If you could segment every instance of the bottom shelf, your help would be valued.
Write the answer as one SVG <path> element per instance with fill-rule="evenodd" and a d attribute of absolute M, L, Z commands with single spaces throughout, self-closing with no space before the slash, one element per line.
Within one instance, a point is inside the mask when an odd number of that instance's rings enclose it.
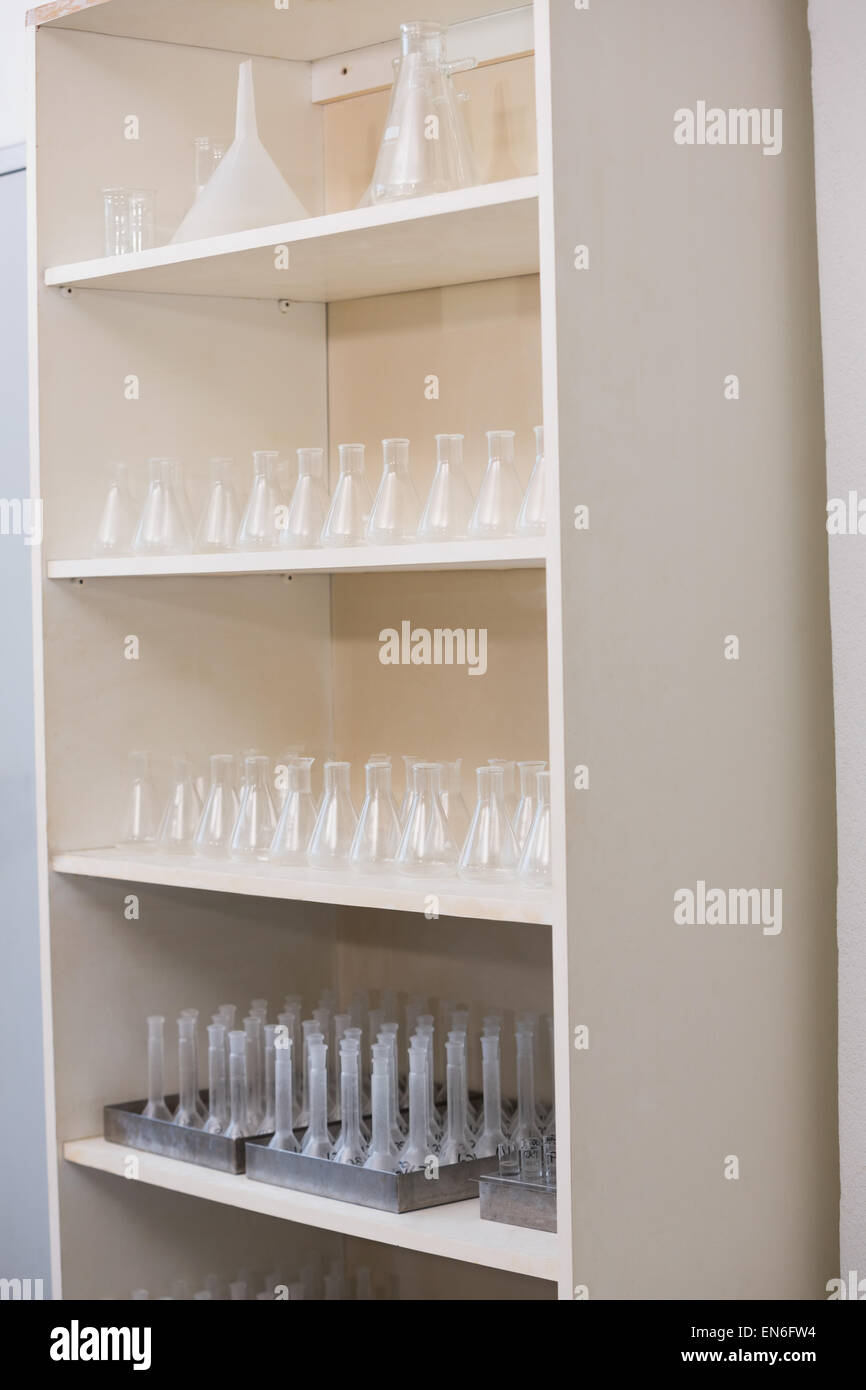
<path fill-rule="evenodd" d="M 67 1142 L 63 1148 L 64 1158 L 71 1163 L 126 1178 L 125 1166 L 131 1152 L 138 1160 L 137 1180 L 158 1187 L 287 1220 L 419 1252 L 553 1281 L 557 1278 L 557 1236 L 552 1234 L 480 1220 L 478 1199 L 399 1215 L 257 1183 L 241 1175 L 228 1174 L 141 1152 L 95 1137 Z"/>

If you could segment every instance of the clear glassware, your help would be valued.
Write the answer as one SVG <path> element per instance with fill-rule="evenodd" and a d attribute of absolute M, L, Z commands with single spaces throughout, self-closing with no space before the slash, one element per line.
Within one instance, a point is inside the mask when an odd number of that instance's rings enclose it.
<path fill-rule="evenodd" d="M 424 1047 L 426 1055 L 427 1087 L 427 1122 L 428 1132 L 427 1143 L 429 1151 L 438 1151 L 442 1133 L 442 1123 L 435 1103 L 434 1048 L 434 1026 L 432 1021 L 422 1022 L 419 1018 L 414 1039 Z"/>
<path fill-rule="evenodd" d="M 358 821 L 357 814 L 351 799 L 350 784 L 351 765 L 347 762 L 329 761 L 324 764 L 324 788 L 322 800 L 308 847 L 307 856 L 309 865 L 320 868 L 343 868 L 348 865 L 349 855 Z"/>
<path fill-rule="evenodd" d="M 538 773 L 544 770 L 546 765 L 544 761 L 521 761 L 516 765 L 519 776 L 520 796 L 512 820 L 513 827 L 518 849 L 522 852 L 532 825 L 538 803 L 538 786 L 537 779 Z"/>
<path fill-rule="evenodd" d="M 392 83 L 389 96 L 389 104 L 384 128 L 387 132 L 392 127 L 392 115 L 397 87 L 397 81 L 400 65 L 400 56 L 392 58 Z M 356 207 L 361 208 L 373 205 L 373 183 L 372 178 Z"/>
<path fill-rule="evenodd" d="M 366 539 L 371 544 L 387 544 L 404 543 L 416 537 L 420 510 L 420 503 L 409 469 L 409 440 L 400 438 L 382 439 L 383 459 L 383 471 L 366 529 Z"/>
<path fill-rule="evenodd" d="M 177 483 L 180 467 L 176 460 L 155 458 L 148 461 L 149 478 L 148 489 L 133 539 L 132 550 L 135 555 L 189 554 L 192 548 L 192 538 L 185 514 L 185 504 Z"/>
<path fill-rule="evenodd" d="M 519 1141 L 520 1175 L 523 1182 L 539 1184 L 544 1180 L 542 1139 L 538 1138 L 531 1138 Z"/>
<path fill-rule="evenodd" d="M 203 1123 L 199 1108 L 199 1099 L 196 1086 L 194 1031 L 195 1023 L 192 1018 L 181 1016 L 178 1021 L 179 1104 L 172 1121 L 179 1126 L 198 1129 L 203 1128 Z"/>
<path fill-rule="evenodd" d="M 470 1147 L 474 1147 L 474 1136 L 478 1123 L 478 1117 L 469 1099 L 467 1056 L 468 1052 L 468 1013 L 454 1013 L 454 1026 L 447 1036 L 447 1041 L 459 1043 L 461 1047 L 460 1066 L 464 1096 L 463 1105 L 465 1124 L 465 1138 Z"/>
<path fill-rule="evenodd" d="M 397 1147 L 402 1145 L 405 1135 L 405 1126 L 399 1110 L 399 1087 L 397 1050 L 399 1025 L 394 1022 L 383 1022 L 377 1037 L 377 1043 L 386 1045 L 388 1049 L 389 1089 L 389 1109 L 392 1137 Z"/>
<path fill-rule="evenodd" d="M 317 1039 L 323 1041 L 323 1036 L 315 1019 L 309 1019 L 301 1021 L 302 1037 L 302 1045 L 300 1069 L 300 1091 L 298 1109 L 296 1120 L 296 1128 L 305 1128 L 309 1125 L 310 1103 L 309 1066 L 309 1049 L 311 1040 Z"/>
<path fill-rule="evenodd" d="M 293 1071 L 293 1047 L 291 1037 L 286 1033 L 275 1047 L 275 1115 L 274 1132 L 268 1147 L 297 1152 L 298 1144 L 294 1132 Z"/>
<path fill-rule="evenodd" d="M 370 191 L 374 203 L 428 194 L 469 186 L 476 180 L 470 158 L 470 146 L 459 105 L 450 80 L 451 73 L 475 66 L 474 58 L 449 63 L 446 54 L 446 27 L 435 23 L 417 22 L 402 24 L 400 64 Z"/>
<path fill-rule="evenodd" d="M 154 203 L 155 197 L 153 190 L 131 189 L 128 194 L 128 221 L 129 251 L 136 252 L 151 249 L 155 243 Z"/>
<path fill-rule="evenodd" d="M 284 864 L 306 865 L 307 861 L 307 851 L 316 821 L 317 812 L 311 789 L 311 771 L 315 758 L 298 757 L 287 760 L 286 768 L 287 789 L 268 855 L 273 862 Z"/>
<path fill-rule="evenodd" d="M 536 774 L 537 790 L 537 803 L 533 820 L 517 865 L 517 878 L 526 887 L 549 888 L 552 883 L 552 872 L 550 830 L 551 809 L 550 804 L 550 771 L 540 771 Z"/>
<path fill-rule="evenodd" d="M 503 786 L 503 770 L 499 767 L 485 766 L 477 769 L 477 801 L 470 826 L 459 860 L 459 873 L 463 878 L 486 880 L 512 877 L 516 869 L 518 857 L 517 842 L 506 810 Z"/>
<path fill-rule="evenodd" d="M 520 1171 L 520 1163 L 518 1145 L 514 1142 L 508 1140 L 498 1145 L 499 1177 L 519 1177 Z"/>
<path fill-rule="evenodd" d="M 125 462 L 116 461 L 109 464 L 109 483 L 96 532 L 91 547 L 92 556 L 127 555 L 131 553 L 137 518 L 134 502 L 129 488 L 129 472 Z"/>
<path fill-rule="evenodd" d="M 129 754 L 129 782 L 118 846 L 139 849 L 152 849 L 156 842 L 158 827 L 151 755 L 146 752 L 136 751 Z"/>
<path fill-rule="evenodd" d="M 265 1023 L 263 1027 L 264 1059 L 264 1111 L 259 1132 L 269 1134 L 275 1130 L 275 1071 L 276 1049 L 275 1041 L 276 1025 Z"/>
<path fill-rule="evenodd" d="M 341 1073 L 335 1064 L 329 1070 L 328 1103 L 328 1122 L 338 1123 L 341 1118 Z M 331 1035 L 332 1041 L 331 1056 L 336 1059 L 340 1053 L 340 1047 L 346 1031 L 351 1025 L 351 1016 L 347 1014 L 334 1014 L 331 1023 Z"/>
<path fill-rule="evenodd" d="M 369 1150 L 363 1167 L 380 1171 L 393 1172 L 397 1166 L 397 1150 L 393 1139 L 390 1118 L 390 1084 L 389 1047 L 384 1044 L 375 1044 L 372 1049 L 372 1126 Z"/>
<path fill-rule="evenodd" d="M 451 834 L 441 796 L 442 763 L 422 763 L 413 766 L 414 794 L 397 855 L 397 868 L 402 873 L 418 876 L 440 875 L 453 872 L 457 865 L 458 851 Z"/>
<path fill-rule="evenodd" d="M 164 1016 L 151 1016 L 147 1018 L 148 1032 L 148 1100 L 143 1112 L 144 1117 L 169 1121 L 173 1118 L 164 1099 Z"/>
<path fill-rule="evenodd" d="M 519 1025 L 515 1033 L 517 1056 L 517 1110 L 516 1119 L 510 1137 L 515 1142 L 528 1139 L 542 1139 L 537 1123 L 534 1082 L 534 1033 L 525 1027 Z"/>
<path fill-rule="evenodd" d="M 398 813 L 391 791 L 391 765 L 384 762 L 368 762 L 365 769 L 366 783 L 366 794 L 349 854 L 351 868 L 365 872 L 376 872 L 392 865 L 400 844 L 401 828 Z"/>
<path fill-rule="evenodd" d="M 323 482 L 324 472 L 324 450 L 320 448 L 299 448 L 297 452 L 298 468 L 297 477 L 289 504 L 286 510 L 285 522 L 280 528 L 279 543 L 282 548 L 311 548 L 321 545 L 322 531 L 329 511 L 330 499 Z"/>
<path fill-rule="evenodd" d="M 194 839 L 202 811 L 201 802 L 192 775 L 190 758 L 185 755 L 174 755 L 172 759 L 172 774 L 171 791 L 162 818 L 157 836 L 157 845 L 160 850 L 186 854 L 193 851 Z"/>
<path fill-rule="evenodd" d="M 556 1137 L 551 1135 L 543 1138 L 543 1167 L 544 1179 L 550 1187 L 556 1187 L 557 1183 L 556 1150 Z"/>
<path fill-rule="evenodd" d="M 195 1099 L 195 1104 L 203 1127 L 208 1117 L 208 1109 L 201 1096 L 199 1081 L 200 1075 L 198 1047 L 198 1026 L 199 1010 L 192 1008 L 186 1008 L 181 1011 L 181 1017 L 190 1021 L 190 1033 L 192 1041 L 193 1061 L 193 1088 Z"/>
<path fill-rule="evenodd" d="M 250 1014 L 243 1020 L 246 1043 L 246 1060 L 248 1095 L 248 1125 L 250 1134 L 259 1133 L 263 1120 L 265 1107 L 264 1098 L 263 1053 L 263 1027 L 261 1017 L 257 1014 Z"/>
<path fill-rule="evenodd" d="M 360 1128 L 360 1093 L 359 1050 L 356 1040 L 344 1037 L 340 1044 L 340 1064 L 341 1130 L 329 1158 L 336 1162 L 357 1166 L 364 1162 L 365 1150 Z"/>
<path fill-rule="evenodd" d="M 445 1131 L 440 1150 L 439 1159 L 442 1166 L 472 1159 L 473 1154 L 466 1138 L 465 1098 L 462 1061 L 464 1052 L 462 1043 L 449 1040 L 446 1044 L 447 1065 L 446 1072 L 447 1114 Z"/>
<path fill-rule="evenodd" d="M 515 780 L 516 766 L 514 760 L 498 758 L 490 758 L 486 760 L 489 766 L 502 768 L 503 774 L 503 791 L 506 809 L 509 819 L 513 823 L 516 815 L 518 803 L 515 787 Z"/>
<path fill-rule="evenodd" d="M 512 536 L 515 532 L 516 521 L 524 493 L 514 464 L 514 431 L 488 431 L 488 464 L 474 506 L 468 529 L 470 537 L 481 539 Z"/>
<path fill-rule="evenodd" d="M 229 1119 L 228 1104 L 226 1041 L 226 1029 L 224 1024 L 215 1022 L 207 1026 L 208 1040 L 209 1114 L 204 1127 L 208 1133 L 219 1134 L 226 1128 Z"/>
<path fill-rule="evenodd" d="M 543 536 L 546 528 L 546 500 L 544 444 L 544 430 L 542 425 L 534 427 L 536 447 L 536 458 L 518 514 L 515 528 L 518 536 Z"/>
<path fill-rule="evenodd" d="M 404 789 L 399 811 L 400 825 L 405 828 L 408 815 L 414 795 L 414 782 L 413 769 L 416 764 L 425 760 L 419 755 L 412 755 L 403 754 L 402 759 L 404 766 Z"/>
<path fill-rule="evenodd" d="M 270 761 L 266 755 L 252 755 L 246 757 L 244 763 L 244 784 L 237 819 L 233 829 L 230 844 L 230 856 L 236 859 L 267 859 L 276 828 L 276 815 L 270 791 Z"/>
<path fill-rule="evenodd" d="M 282 501 L 277 479 L 278 451 L 255 451 L 253 455 L 253 482 L 234 542 L 235 549 L 245 551 L 275 548 L 279 543 L 279 524 Z"/>
<path fill-rule="evenodd" d="M 327 1126 L 327 1045 L 319 1035 L 318 1040 L 312 1036 L 309 1041 L 309 1078 L 310 1118 L 308 1127 L 301 1146 L 301 1152 L 309 1157 L 328 1158 L 332 1145 Z"/>
<path fill-rule="evenodd" d="M 506 1138 L 502 1126 L 500 1059 L 500 1041 L 498 1035 L 486 1035 L 481 1037 L 483 1097 L 483 1124 L 475 1144 L 475 1157 L 491 1157 L 496 1155 Z"/>
<path fill-rule="evenodd" d="M 194 852 L 199 855 L 220 858 L 229 855 L 232 834 L 237 820 L 239 804 L 236 788 L 236 760 L 233 754 L 214 754 L 210 758 L 211 779 L 210 786 L 194 839 Z"/>
<path fill-rule="evenodd" d="M 229 1064 L 230 1113 L 229 1122 L 224 1132 L 226 1138 L 241 1138 L 250 1136 L 252 1132 L 248 1122 L 247 1046 L 247 1039 L 245 1031 L 233 1030 L 228 1034 L 230 1047 Z"/>
<path fill-rule="evenodd" d="M 456 846 L 462 846 L 469 828 L 470 819 L 468 810 L 463 796 L 461 775 L 462 759 L 457 759 L 443 764 L 443 779 L 442 802 L 445 809 L 452 838 Z"/>
<path fill-rule="evenodd" d="M 463 434 L 439 434 L 435 436 L 437 464 L 433 479 L 423 509 L 417 531 L 418 539 L 424 541 L 445 541 L 465 539 L 468 533 L 468 527 L 473 508 L 473 497 L 463 471 Z"/>
<path fill-rule="evenodd" d="M 428 1124 L 427 1115 L 427 1096 L 428 1092 L 426 1047 L 417 1039 L 409 1048 L 409 1129 L 407 1138 L 399 1153 L 398 1171 L 403 1173 L 424 1170 L 429 1150 L 427 1143 Z"/>
<path fill-rule="evenodd" d="M 231 458 L 215 457 L 209 460 L 209 490 L 196 533 L 195 548 L 198 553 L 217 553 L 230 551 L 233 547 L 238 528 L 239 510 L 233 483 L 233 462 Z"/>
<path fill-rule="evenodd" d="M 321 542 L 323 546 L 344 546 L 362 544 L 365 539 L 365 533 L 372 506 L 372 502 L 365 472 L 365 448 L 363 444 L 344 444 L 339 446 L 339 476 L 322 531 Z"/>
<path fill-rule="evenodd" d="M 104 255 L 108 257 L 128 253 L 131 249 L 131 239 L 129 219 L 129 189 L 122 187 L 106 187 L 101 190 L 103 199 L 104 217 Z"/>

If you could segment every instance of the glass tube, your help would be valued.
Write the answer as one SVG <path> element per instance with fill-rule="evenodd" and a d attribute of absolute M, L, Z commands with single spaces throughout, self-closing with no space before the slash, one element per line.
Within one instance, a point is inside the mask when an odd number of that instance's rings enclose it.
<path fill-rule="evenodd" d="M 308 847 L 308 861 L 311 866 L 322 868 L 344 868 L 348 866 L 349 854 L 357 825 L 357 815 L 351 798 L 350 787 L 351 764 L 347 762 L 329 761 L 324 764 L 324 791 L 322 801 Z"/>
<path fill-rule="evenodd" d="M 517 867 L 518 849 L 505 803 L 502 767 L 483 766 L 477 769 L 477 801 L 470 826 L 459 860 L 459 874 L 466 879 L 494 880 L 513 876 Z"/>
<path fill-rule="evenodd" d="M 418 525 L 418 539 L 422 541 L 447 541 L 465 539 L 468 533 L 468 526 L 473 507 L 472 495 L 463 471 L 463 434 L 437 434 L 435 438 L 437 463 L 432 483 Z"/>
<path fill-rule="evenodd" d="M 249 1136 L 253 1131 L 249 1128 L 248 1116 L 247 1053 L 247 1037 L 244 1031 L 234 1030 L 229 1033 L 230 1056 L 229 1063 L 230 1118 L 224 1133 L 227 1138 L 241 1138 Z"/>
<path fill-rule="evenodd" d="M 398 813 L 391 791 L 391 763 L 367 762 L 365 770 L 366 794 L 349 854 L 351 868 L 364 872 L 376 872 L 392 866 L 400 843 L 401 829 Z"/>
<path fill-rule="evenodd" d="M 442 763 L 418 763 L 413 767 L 414 795 L 396 859 L 398 870 L 404 874 L 424 877 L 452 873 L 456 867 L 458 852 L 451 835 L 441 796 Z"/>
<path fill-rule="evenodd" d="M 545 769 L 546 764 L 542 761 L 522 761 L 517 764 L 519 777 L 520 795 L 512 822 L 518 849 L 522 851 L 531 828 L 538 802 L 538 789 L 537 774 Z"/>
<path fill-rule="evenodd" d="M 487 432 L 489 459 L 468 527 L 469 536 L 476 539 L 506 537 L 514 534 L 517 516 L 524 494 L 514 465 L 514 432 L 509 430 Z"/>
<path fill-rule="evenodd" d="M 147 1018 L 148 1032 L 148 1100 L 143 1112 L 145 1117 L 170 1121 L 172 1117 L 164 1099 L 164 1016 L 151 1016 Z"/>
<path fill-rule="evenodd" d="M 383 459 L 383 471 L 366 529 L 366 540 L 372 544 L 385 544 L 404 543 L 415 538 L 419 521 L 420 504 L 409 469 L 409 440 L 404 438 L 382 439 Z"/>
<path fill-rule="evenodd" d="M 213 1023 L 208 1026 L 209 1115 L 205 1125 L 206 1131 L 213 1134 L 221 1134 L 228 1122 L 228 1096 L 226 1062 L 226 1029 L 222 1023 Z"/>
<path fill-rule="evenodd" d="M 249 1015 L 243 1020 L 246 1043 L 246 1061 L 249 1134 L 255 1134 L 259 1132 L 264 1113 L 264 1090 L 262 1070 L 260 1062 L 263 1057 L 263 1047 L 261 1046 L 262 1026 L 261 1018 L 257 1015 Z"/>
<path fill-rule="evenodd" d="M 363 444 L 345 444 L 339 446 L 339 476 L 322 532 L 321 540 L 323 546 L 341 546 L 362 544 L 365 539 L 365 530 L 372 506 L 372 501 L 365 473 L 365 448 Z"/>
<path fill-rule="evenodd" d="M 307 863 L 307 851 L 316 820 L 316 809 L 311 790 L 311 771 L 315 758 L 295 757 L 286 762 L 287 790 L 268 855 L 273 862 L 298 865 Z"/>
<path fill-rule="evenodd" d="M 327 1046 L 320 1034 L 318 1039 L 310 1038 L 309 1049 L 310 1122 L 301 1147 L 301 1152 L 309 1157 L 327 1158 L 332 1148 L 331 1140 L 327 1127 Z"/>
<path fill-rule="evenodd" d="M 274 1132 L 268 1147 L 297 1152 L 298 1146 L 294 1131 L 293 1074 L 293 1049 L 291 1037 L 287 1030 L 275 1047 L 275 1113 Z"/>
<path fill-rule="evenodd" d="M 196 854 L 208 857 L 228 857 L 232 833 L 237 820 L 239 805 L 235 787 L 236 777 L 236 762 L 233 754 L 215 754 L 210 758 L 211 781 L 203 812 L 200 818 L 194 839 L 194 849 Z"/>
<path fill-rule="evenodd" d="M 552 871 L 550 829 L 551 816 L 550 795 L 550 771 L 541 771 L 536 774 L 537 786 L 537 802 L 533 820 L 517 866 L 517 877 L 525 887 L 547 889 L 552 885 Z"/>

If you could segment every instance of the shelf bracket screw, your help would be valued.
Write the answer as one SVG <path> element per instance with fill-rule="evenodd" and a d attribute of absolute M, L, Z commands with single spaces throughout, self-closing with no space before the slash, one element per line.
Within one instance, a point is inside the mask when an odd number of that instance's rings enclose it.
<path fill-rule="evenodd" d="M 62 296 L 67 298 L 72 297 L 73 293 L 73 286 L 59 286 L 59 292 Z"/>
<path fill-rule="evenodd" d="M 278 301 L 279 311 L 284 314 L 289 312 L 291 305 L 291 301 L 287 299 L 282 299 Z"/>

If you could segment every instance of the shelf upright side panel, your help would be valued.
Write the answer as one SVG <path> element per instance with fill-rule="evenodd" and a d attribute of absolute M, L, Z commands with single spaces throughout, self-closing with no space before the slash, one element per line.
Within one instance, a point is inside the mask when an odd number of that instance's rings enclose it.
<path fill-rule="evenodd" d="M 838 1268 L 838 1171 L 836 1145 L 833 736 L 807 6 L 783 0 L 730 0 L 724 7 L 666 0 L 663 19 L 642 0 L 608 0 L 602 5 L 538 4 L 552 57 L 548 169 L 542 156 L 542 278 L 547 287 L 545 416 L 559 460 L 559 547 L 552 545 L 548 573 L 560 593 L 564 683 L 563 734 L 554 791 L 565 826 L 566 889 L 555 916 L 556 967 L 567 965 L 568 1023 L 560 1022 L 560 1078 L 570 1090 L 573 1287 L 561 1295 L 582 1298 L 821 1298 Z M 725 144 L 706 142 L 701 113 L 717 102 L 730 137 Z"/>

